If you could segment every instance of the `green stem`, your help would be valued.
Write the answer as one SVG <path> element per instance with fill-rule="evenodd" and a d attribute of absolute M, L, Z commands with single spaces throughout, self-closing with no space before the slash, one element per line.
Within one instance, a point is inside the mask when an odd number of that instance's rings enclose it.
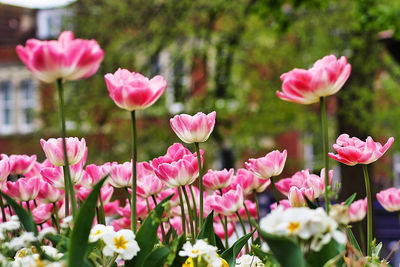
<path fill-rule="evenodd" d="M 149 215 L 151 211 L 149 200 L 148 202 L 148 198 L 144 199 L 146 200 L 146 203 L 148 210 Z"/>
<path fill-rule="evenodd" d="M 184 210 L 184 206 L 182 194 L 180 189 L 178 186 L 178 190 L 180 202 L 181 211 L 182 227 L 182 231 L 185 236 L 186 236 L 186 232 L 185 221 L 186 219 Z"/>
<path fill-rule="evenodd" d="M 58 214 L 58 210 L 57 206 L 55 202 L 51 203 L 53 204 L 53 213 L 54 213 L 53 215 L 55 219 L 55 223 L 57 231 L 57 233 L 60 233 L 59 218 Z"/>
<path fill-rule="evenodd" d="M 196 141 L 195 146 L 198 161 L 199 175 L 199 183 L 200 197 L 200 201 L 199 223 L 199 227 L 201 230 L 203 223 L 203 190 L 204 192 L 203 185 L 202 169 L 201 162 L 201 158 L 199 145 Z"/>
<path fill-rule="evenodd" d="M 239 213 L 237 211 L 236 214 L 238 216 L 240 223 L 242 227 L 243 232 L 243 236 L 246 235 L 246 228 L 244 223 Z M 249 253 L 249 249 L 247 241 L 246 244 L 246 253 Z"/>
<path fill-rule="evenodd" d="M 71 196 L 71 200 L 72 212 L 73 218 L 75 218 L 76 210 L 76 203 L 75 194 L 71 179 L 70 172 L 69 164 L 67 155 L 66 136 L 66 127 L 64 109 L 64 96 L 62 79 L 58 79 L 57 84 L 59 104 L 59 111 L 61 123 L 61 129 L 63 148 L 63 152 L 65 165 L 63 167 L 64 174 L 65 196 L 65 216 L 69 216 L 69 201 L 68 192 Z"/>
<path fill-rule="evenodd" d="M 193 187 L 192 185 L 189 185 L 190 190 L 191 194 L 191 196 L 193 203 L 193 207 L 194 215 L 195 225 L 196 233 L 199 233 L 198 223 L 197 210 L 197 206 L 194 192 Z"/>
<path fill-rule="evenodd" d="M 326 105 L 326 101 L 325 97 L 320 97 L 321 119 L 322 134 L 323 144 L 323 157 L 325 172 L 325 193 L 324 191 L 325 205 L 327 214 L 329 214 L 330 206 L 330 196 L 329 175 L 329 168 L 328 147 L 328 131 L 327 116 Z"/>
<path fill-rule="evenodd" d="M 4 204 L 2 196 L 0 196 L 0 204 L 2 216 L 2 221 L 5 222 L 7 221 L 5 220 L 7 220 L 5 211 Z M 10 215 L 11 217 L 11 212 Z"/>
<path fill-rule="evenodd" d="M 257 192 L 254 190 L 253 192 L 256 205 L 257 213 L 257 219 L 259 222 L 260 218 L 260 212 L 258 198 Z"/>
<path fill-rule="evenodd" d="M 105 225 L 106 223 L 105 216 L 104 205 L 102 199 L 101 193 L 100 191 L 99 198 L 100 204 L 99 215 L 100 219 L 100 223 Z"/>
<path fill-rule="evenodd" d="M 30 204 L 29 206 L 29 201 L 26 201 L 27 209 L 29 213 L 31 213 Z"/>
<path fill-rule="evenodd" d="M 222 216 L 222 215 L 219 214 L 218 216 L 219 216 L 220 221 L 224 228 L 225 236 L 225 247 L 228 248 L 228 235 L 227 220 L 224 221 L 223 217 Z M 225 218 L 226 220 L 227 216 L 224 216 Z"/>
<path fill-rule="evenodd" d="M 163 243 L 167 244 L 168 240 L 166 240 L 166 236 L 163 223 L 162 221 L 161 224 L 160 223 L 163 239 Z M 155 196 L 153 195 L 152 194 L 152 198 L 155 206 L 157 206 L 157 201 Z"/>
<path fill-rule="evenodd" d="M 133 232 L 136 233 L 136 191 L 137 185 L 136 187 L 137 179 L 136 171 L 137 153 L 137 149 L 136 138 L 137 140 L 136 131 L 136 122 L 135 111 L 134 109 L 131 113 L 132 127 L 132 186 L 131 207 L 131 227 Z"/>
<path fill-rule="evenodd" d="M 274 195 L 278 206 L 280 204 L 279 197 L 279 193 L 275 185 L 275 182 L 272 176 L 270 179 L 271 180 L 271 184 L 273 189 Z M 259 213 L 258 216 L 259 218 Z"/>
<path fill-rule="evenodd" d="M 129 192 L 128 187 L 124 187 L 125 190 L 124 190 L 126 193 L 129 204 L 131 205 L 131 194 Z"/>
<path fill-rule="evenodd" d="M 245 201 L 243 201 L 243 203 L 248 219 L 249 223 L 250 223 L 250 230 L 251 232 L 253 229 L 252 223 L 251 225 L 250 221 L 251 223 L 251 217 L 248 209 L 245 203 Z M 253 236 L 251 236 L 251 239 L 253 243 Z"/>
<path fill-rule="evenodd" d="M 195 240 L 195 237 L 198 235 L 195 233 L 194 224 L 193 216 L 192 212 L 188 195 L 184 186 L 181 186 L 182 191 L 186 200 L 186 202 L 189 214 L 190 224 L 189 224 L 191 229 L 192 239 L 193 244 Z"/>
<path fill-rule="evenodd" d="M 372 221 L 372 216 L 373 212 L 372 208 L 372 198 L 370 186 L 370 181 L 368 173 L 367 165 L 363 164 L 362 166 L 364 175 L 365 183 L 367 198 L 367 255 L 370 256 L 372 255 L 372 249 L 371 245 L 372 241 L 372 232 L 373 228 Z"/>
<path fill-rule="evenodd" d="M 359 232 L 361 245 L 362 251 L 366 252 L 365 251 L 365 242 L 364 233 L 362 225 L 362 221 L 361 220 L 358 224 L 358 228 Z"/>

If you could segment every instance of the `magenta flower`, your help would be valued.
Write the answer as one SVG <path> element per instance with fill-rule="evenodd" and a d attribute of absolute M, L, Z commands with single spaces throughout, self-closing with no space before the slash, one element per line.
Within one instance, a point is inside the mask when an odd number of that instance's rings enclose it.
<path fill-rule="evenodd" d="M 58 79 L 67 80 L 77 80 L 90 77 L 97 71 L 104 56 L 104 52 L 95 40 L 74 39 L 74 34 L 68 30 L 59 35 L 58 40 L 44 41 L 34 39 L 30 39 L 26 42 L 26 46 L 18 45 L 16 51 L 19 57 L 36 78 L 47 83 L 52 83 Z"/>
<path fill-rule="evenodd" d="M 126 69 L 119 69 L 113 74 L 109 73 L 104 76 L 107 87 L 111 98 L 118 107 L 129 111 L 138 110 L 142 110 L 150 106 L 157 101 L 165 89 L 167 84 L 165 80 L 162 76 L 158 75 L 150 80 L 146 77 L 139 73 L 131 72 Z"/>
<path fill-rule="evenodd" d="M 249 159 L 249 163 L 245 163 L 246 168 L 261 178 L 266 179 L 276 176 L 280 175 L 282 171 L 286 161 L 287 156 L 287 152 L 285 149 L 282 153 L 277 150 L 274 150 L 263 157 L 255 159 Z"/>
<path fill-rule="evenodd" d="M 333 54 L 322 58 L 314 63 L 313 67 L 307 70 L 303 69 L 294 69 L 281 75 L 282 87 L 282 92 L 278 91 L 276 92 L 278 97 L 286 101 L 302 104 L 310 104 L 318 102 L 321 97 L 332 95 L 339 91 L 347 80 L 351 71 L 351 65 L 347 63 L 347 59 L 343 56 L 338 60 Z"/>
<path fill-rule="evenodd" d="M 233 177 L 231 186 L 222 191 L 228 191 L 231 189 L 236 188 L 236 185 L 240 185 L 242 189 L 245 196 L 251 194 L 255 191 L 259 193 L 264 192 L 266 189 L 271 183 L 271 182 L 268 178 L 268 180 L 260 178 L 254 175 L 254 173 L 245 169 L 241 168 L 237 170 L 237 175 Z"/>
<path fill-rule="evenodd" d="M 365 217 L 367 213 L 367 198 L 363 199 L 361 199 L 353 202 L 349 207 L 348 211 L 350 222 L 355 222 L 362 221 Z"/>
<path fill-rule="evenodd" d="M 9 168 L 11 176 L 12 175 L 23 175 L 27 173 L 33 168 L 36 161 L 36 155 L 29 156 L 25 155 L 10 155 L 8 158 Z M 1 158 L 4 159 L 7 157 L 4 153 L 3 155 L 2 153 Z"/>
<path fill-rule="evenodd" d="M 113 216 L 118 215 L 119 204 L 119 200 L 115 200 L 115 201 L 110 202 L 106 204 L 104 204 L 104 210 L 105 216 Z"/>
<path fill-rule="evenodd" d="M 282 206 L 284 210 L 285 210 L 291 207 L 290 201 L 286 199 L 282 200 L 280 200 L 280 206 Z M 270 209 L 272 210 L 276 209 L 278 205 L 277 206 L 277 202 L 274 202 L 274 203 L 270 205 Z"/>
<path fill-rule="evenodd" d="M 114 189 L 113 187 L 109 185 L 106 185 L 101 188 L 100 193 L 103 203 L 103 204 L 107 204 L 110 202 Z M 84 187 L 80 187 L 78 193 L 78 198 L 83 202 L 84 202 L 90 193 L 92 189 L 88 189 Z M 97 205 L 99 208 L 100 204 L 100 201 L 98 201 Z"/>
<path fill-rule="evenodd" d="M 177 115 L 170 119 L 170 124 L 173 130 L 182 141 L 186 143 L 196 143 L 205 142 L 209 137 L 214 128 L 215 122 L 216 112 L 214 111 L 207 115 L 201 112 L 199 112 L 193 116 L 185 114 Z"/>
<path fill-rule="evenodd" d="M 397 189 L 393 187 L 388 189 L 380 191 L 380 192 L 376 194 L 377 199 L 379 203 L 383 206 L 384 209 L 390 212 L 393 212 L 400 211 L 400 189 Z"/>
<path fill-rule="evenodd" d="M 32 210 L 32 213 L 34 220 L 36 224 L 41 224 L 45 222 L 50 219 L 54 208 L 52 204 L 40 204 Z"/>
<path fill-rule="evenodd" d="M 225 192 L 222 196 L 216 195 L 214 197 L 214 203 L 211 203 L 210 206 L 212 208 L 216 211 L 215 212 L 219 213 L 225 216 L 229 216 L 234 214 L 242 208 L 244 198 L 243 191 L 240 185 L 237 185 L 235 189 L 232 189 L 227 192 Z"/>
<path fill-rule="evenodd" d="M 8 176 L 10 173 L 10 167 L 9 160 L 8 156 L 4 155 L 3 154 L 1 158 L 0 156 L 0 183 L 2 183 L 6 181 Z"/>
<path fill-rule="evenodd" d="M 46 141 L 42 138 L 40 141 L 42 148 L 45 153 L 48 160 L 55 166 L 65 166 L 65 161 L 64 159 L 62 138 L 51 138 Z M 87 150 L 86 145 L 85 139 L 83 137 L 80 141 L 77 137 L 66 137 L 67 156 L 69 165 L 74 165 L 78 163 L 84 156 Z"/>
<path fill-rule="evenodd" d="M 229 171 L 225 169 L 218 171 L 208 170 L 208 171 L 203 177 L 203 183 L 205 187 L 211 190 L 216 190 L 224 188 L 229 186 L 232 180 L 234 172 L 234 170 L 232 167 Z"/>
<path fill-rule="evenodd" d="M 312 203 L 314 200 L 314 192 L 312 188 L 298 188 L 294 186 L 290 188 L 288 198 L 291 206 L 294 207 L 302 207 L 307 205 L 306 198 L 307 197 Z"/>
<path fill-rule="evenodd" d="M 57 202 L 63 199 L 64 197 L 64 191 L 58 189 L 54 187 L 49 183 L 45 181 L 41 180 L 40 183 L 39 190 L 37 198 L 39 201 L 45 204 L 49 204 Z"/>
<path fill-rule="evenodd" d="M 251 218 L 257 218 L 257 207 L 256 203 L 249 200 L 245 200 L 245 204 L 249 212 Z M 243 218 L 248 219 L 247 213 L 245 208 L 243 204 L 243 207 L 238 210 L 239 215 Z"/>
<path fill-rule="evenodd" d="M 164 184 L 156 175 L 152 174 L 148 174 L 148 175 L 139 176 L 139 178 L 137 182 L 137 195 L 140 197 L 145 199 L 149 197 L 154 196 L 158 194 L 163 190 L 164 186 Z"/>
<path fill-rule="evenodd" d="M 4 190 L 6 194 L 13 198 L 14 200 L 21 201 L 27 201 L 32 200 L 36 198 L 39 192 L 40 188 L 40 180 L 39 176 L 34 178 L 21 178 L 14 182 L 10 181 L 7 182 L 6 187 Z"/>
<path fill-rule="evenodd" d="M 122 164 L 114 164 L 111 166 L 111 170 L 109 174 L 109 183 L 113 186 L 117 188 L 122 188 L 131 187 L 132 185 L 132 163 L 130 162 L 125 162 Z"/>
<path fill-rule="evenodd" d="M 342 134 L 337 138 L 336 142 L 333 146 L 334 150 L 339 154 L 329 153 L 329 157 L 350 166 L 353 166 L 357 164 L 369 164 L 376 161 L 378 159 L 387 151 L 394 142 L 394 138 L 391 136 L 383 147 L 379 142 L 374 142 L 370 136 L 366 139 L 366 143 L 355 137 L 350 138 L 348 134 Z"/>
<path fill-rule="evenodd" d="M 111 171 L 112 166 L 117 164 L 119 164 L 115 162 L 111 163 L 108 162 L 100 166 L 98 166 L 94 164 L 87 165 L 84 172 L 80 185 L 88 189 L 90 189 L 100 180 L 110 173 Z M 109 179 L 107 179 L 106 182 L 107 184 Z"/>
<path fill-rule="evenodd" d="M 219 237 L 219 238 L 223 239 L 225 238 L 225 234 L 224 225 L 219 221 L 214 221 L 213 224 L 214 231 Z M 233 224 L 232 223 L 228 223 L 227 228 L 228 233 L 228 237 L 230 237 L 233 235 L 235 228 Z"/>

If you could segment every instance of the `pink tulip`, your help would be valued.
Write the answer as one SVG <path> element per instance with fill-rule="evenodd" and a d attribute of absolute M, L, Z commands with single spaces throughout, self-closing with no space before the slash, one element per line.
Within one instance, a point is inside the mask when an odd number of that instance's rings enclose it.
<path fill-rule="evenodd" d="M 122 164 L 113 164 L 110 171 L 109 175 L 109 183 L 113 186 L 117 188 L 130 188 L 132 185 L 132 162 L 125 162 Z"/>
<path fill-rule="evenodd" d="M 213 208 L 216 212 L 221 214 L 225 216 L 229 216 L 235 214 L 243 205 L 243 191 L 240 185 L 237 185 L 236 188 L 229 191 L 225 193 L 221 196 L 217 195 L 214 196 L 214 203 L 210 204 L 211 208 Z"/>
<path fill-rule="evenodd" d="M 41 224 L 45 222 L 50 219 L 53 212 L 53 205 L 51 204 L 40 204 L 32 210 L 32 214 L 35 222 L 37 224 Z"/>
<path fill-rule="evenodd" d="M 350 138 L 348 134 L 342 134 L 337 138 L 336 143 L 332 146 L 338 154 L 329 153 L 329 157 L 350 166 L 353 166 L 357 164 L 369 164 L 375 161 L 381 157 L 390 147 L 394 143 L 394 138 L 391 136 L 383 147 L 379 142 L 374 142 L 372 138 L 368 137 L 365 142 L 355 137 Z"/>
<path fill-rule="evenodd" d="M 291 207 L 290 201 L 286 199 L 282 200 L 280 200 L 280 206 L 282 206 L 284 210 L 285 210 Z M 274 202 L 274 203 L 270 205 L 270 209 L 273 210 L 277 208 L 277 202 Z"/>
<path fill-rule="evenodd" d="M 380 192 L 376 194 L 377 199 L 379 203 L 383 206 L 384 209 L 390 212 L 393 212 L 400 211 L 400 189 L 397 189 L 393 187 L 388 189 L 380 191 Z"/>
<path fill-rule="evenodd" d="M 114 188 L 108 185 L 101 187 L 100 193 L 103 204 L 105 204 L 109 203 L 111 198 L 114 191 Z M 80 201 L 84 202 L 90 193 L 92 189 L 88 189 L 84 187 L 80 187 L 78 193 L 78 197 L 80 200 Z M 97 206 L 100 206 L 100 201 L 98 201 Z"/>
<path fill-rule="evenodd" d="M 5 155 L 3 155 L 0 159 L 0 183 L 4 183 L 7 179 L 7 178 L 10 173 L 11 169 L 10 170 L 9 158 Z"/>
<path fill-rule="evenodd" d="M 147 205 L 146 200 L 145 200 L 141 198 L 136 198 L 136 209 L 137 217 L 143 219 L 147 217 L 148 213 L 148 209 Z M 123 207 L 119 207 L 118 212 L 119 215 L 124 217 L 129 218 L 131 217 L 131 208 L 129 202 L 127 201 L 125 206 Z M 149 202 L 151 210 L 152 208 L 153 210 L 155 206 L 153 202 L 151 201 Z"/>
<path fill-rule="evenodd" d="M 215 122 L 216 112 L 214 111 L 207 115 L 201 112 L 199 112 L 193 116 L 185 114 L 177 115 L 170 119 L 170 124 L 173 130 L 182 141 L 186 143 L 196 143 L 205 142 L 209 137 L 214 128 Z"/>
<path fill-rule="evenodd" d="M 39 192 L 40 186 L 40 180 L 39 176 L 34 178 L 21 178 L 14 182 L 11 181 L 7 182 L 6 188 L 4 189 L 5 193 L 14 199 L 18 201 L 27 201 L 32 200 L 36 198 Z"/>
<path fill-rule="evenodd" d="M 62 138 L 51 138 L 46 141 L 43 139 L 40 140 L 41 146 L 45 153 L 48 160 L 55 166 L 65 166 L 65 161 L 64 159 Z M 67 156 L 69 165 L 74 165 L 78 163 L 84 156 L 86 152 L 86 143 L 84 137 L 80 140 L 76 137 L 66 137 Z"/>
<path fill-rule="evenodd" d="M 144 163 L 144 167 L 148 170 L 153 172 L 155 168 L 156 170 L 160 164 L 165 163 L 171 163 L 177 161 L 182 158 L 186 155 L 191 155 L 192 153 L 191 151 L 186 148 L 180 143 L 175 143 L 167 149 L 167 151 L 166 155 L 153 159 L 149 164 Z"/>
<path fill-rule="evenodd" d="M 104 76 L 107 87 L 111 98 L 118 107 L 129 111 L 138 110 L 142 110 L 150 106 L 157 101 L 165 89 L 167 84 L 165 80 L 162 76 L 158 75 L 150 80 L 146 77 L 139 73 L 131 72 L 126 69 L 119 69 L 113 74 L 109 73 Z"/>
<path fill-rule="evenodd" d="M 304 197 L 307 197 L 312 203 L 314 200 L 314 193 L 312 188 L 298 188 L 294 186 L 290 188 L 288 197 L 289 199 L 290 205 L 293 207 L 302 207 L 307 205 L 306 198 Z"/>
<path fill-rule="evenodd" d="M 171 195 L 173 195 L 171 199 L 170 200 L 170 206 L 173 207 L 178 206 L 180 202 L 179 197 L 178 189 L 176 188 L 165 188 L 158 196 L 158 200 L 159 202 L 166 198 L 167 197 Z"/>
<path fill-rule="evenodd" d="M 138 175 L 137 186 L 137 195 L 145 199 L 152 196 L 156 196 L 158 194 L 162 191 L 164 187 L 164 183 L 151 171 L 149 171 L 144 167 L 144 163 L 143 162 L 139 163 L 138 162 L 137 177 Z"/>
<path fill-rule="evenodd" d="M 114 231 L 118 231 L 124 229 L 131 229 L 131 222 L 130 218 L 125 217 L 121 217 L 123 218 L 115 219 L 111 222 L 111 225 L 114 229 Z"/>
<path fill-rule="evenodd" d="M 256 203 L 249 200 L 245 200 L 245 204 L 249 212 L 250 217 L 255 218 L 257 218 L 257 207 Z M 240 208 L 238 212 L 241 217 L 244 218 L 248 219 L 248 216 L 245 207 L 243 206 L 244 207 Z"/>
<path fill-rule="evenodd" d="M 231 168 L 229 171 L 225 169 L 218 171 L 208 170 L 208 171 L 203 177 L 203 183 L 205 187 L 211 190 L 216 190 L 224 188 L 230 185 L 231 182 L 233 177 L 234 171 L 235 170 Z"/>
<path fill-rule="evenodd" d="M 249 159 L 249 163 L 245 163 L 246 168 L 261 178 L 266 179 L 276 176 L 280 175 L 282 171 L 286 161 L 287 156 L 287 152 L 285 149 L 282 153 L 277 150 L 274 150 L 263 157 L 255 159 Z"/>
<path fill-rule="evenodd" d="M 232 182 L 230 187 L 222 191 L 228 191 L 233 188 L 236 188 L 236 185 L 240 185 L 243 190 L 244 195 L 246 196 L 251 194 L 255 191 L 259 193 L 263 192 L 270 184 L 271 182 L 268 178 L 268 180 L 256 177 L 253 172 L 247 170 L 242 168 L 240 168 L 237 172 L 236 176 L 233 177 Z"/>
<path fill-rule="evenodd" d="M 313 67 L 307 70 L 303 69 L 294 69 L 286 73 L 282 74 L 280 78 L 282 82 L 282 92 L 278 91 L 276 92 L 278 97 L 286 101 L 302 104 L 309 104 L 318 102 L 321 97 L 332 95 L 339 91 L 347 80 L 351 71 L 351 65 L 347 63 L 347 59 L 343 56 L 338 60 L 333 54 L 322 58 L 314 63 Z"/>
<path fill-rule="evenodd" d="M 225 232 L 224 227 L 222 223 L 217 221 L 214 221 L 213 226 L 215 234 L 216 234 L 220 237 L 218 238 L 224 239 L 225 237 Z M 227 229 L 228 233 L 228 237 L 231 237 L 233 235 L 235 228 L 232 223 L 228 223 Z"/>
<path fill-rule="evenodd" d="M 26 42 L 26 46 L 18 45 L 16 50 L 19 57 L 36 78 L 46 83 L 52 83 L 58 79 L 67 80 L 77 80 L 91 76 L 97 71 L 104 56 L 104 52 L 95 40 L 74 39 L 74 34 L 68 30 L 59 35 L 58 40 L 44 41 L 34 39 L 30 39 Z"/>
<path fill-rule="evenodd" d="M 118 215 L 119 204 L 119 200 L 117 200 L 104 204 L 104 210 L 105 216 L 109 216 L 107 217 Z"/>
<path fill-rule="evenodd" d="M 108 162 L 100 166 L 98 166 L 94 164 L 87 165 L 84 172 L 82 179 L 80 184 L 84 187 L 90 189 L 100 180 L 110 173 L 111 171 L 112 166 L 117 164 L 119 164 L 115 162 L 111 163 Z M 108 178 L 106 182 L 108 182 Z"/>
<path fill-rule="evenodd" d="M 40 176 L 41 176 L 40 172 L 43 168 L 50 167 L 54 167 L 54 165 L 50 163 L 51 162 L 46 159 L 41 163 L 36 161 L 34 164 L 33 168 L 28 172 L 24 174 L 24 177 L 29 178 Z"/>
<path fill-rule="evenodd" d="M 45 204 L 48 204 L 57 202 L 63 199 L 64 197 L 64 191 L 62 191 L 54 187 L 49 183 L 45 181 L 41 180 L 38 194 L 37 199 L 41 202 Z"/>
<path fill-rule="evenodd" d="M 10 155 L 8 158 L 9 166 L 11 175 L 23 175 L 29 172 L 33 167 L 36 161 L 36 155 L 29 156 L 25 155 Z M 7 155 L 3 154 L 2 153 L 1 157 L 3 160 L 6 156 Z"/>
<path fill-rule="evenodd" d="M 351 222 L 355 222 L 362 221 L 366 215 L 367 211 L 367 198 L 363 199 L 362 199 L 355 201 L 350 205 L 348 210 L 349 218 Z"/>
<path fill-rule="evenodd" d="M 169 163 L 162 163 L 154 170 L 158 178 L 162 180 L 168 187 L 178 187 L 184 185 L 189 185 L 193 183 L 199 174 L 199 170 L 197 158 L 196 153 L 192 154 L 183 156 L 183 158 L 173 162 Z"/>

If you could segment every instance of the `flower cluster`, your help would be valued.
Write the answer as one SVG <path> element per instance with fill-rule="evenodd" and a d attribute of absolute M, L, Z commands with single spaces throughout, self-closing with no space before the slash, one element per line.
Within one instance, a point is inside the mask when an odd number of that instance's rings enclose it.
<path fill-rule="evenodd" d="M 189 257 L 186 264 L 188 266 L 193 266 L 191 262 L 195 261 L 198 263 L 194 266 L 201 266 L 220 267 L 224 267 L 228 266 L 225 260 L 222 259 L 218 256 L 216 247 L 210 245 L 204 240 L 201 239 L 196 241 L 196 243 L 192 245 L 190 242 L 186 242 L 183 246 L 181 251 L 179 253 L 180 256 L 185 257 Z"/>

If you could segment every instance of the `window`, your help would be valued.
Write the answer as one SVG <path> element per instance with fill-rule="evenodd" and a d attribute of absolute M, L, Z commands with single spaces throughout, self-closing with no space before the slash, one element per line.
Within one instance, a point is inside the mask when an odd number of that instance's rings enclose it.
<path fill-rule="evenodd" d="M 34 118 L 35 100 L 34 88 L 33 81 L 30 79 L 21 80 L 19 88 L 20 90 L 19 99 L 20 97 L 19 105 L 19 109 L 20 113 L 19 114 L 20 130 L 23 132 L 29 132 L 34 130 Z"/>
<path fill-rule="evenodd" d="M 0 84 L 0 132 L 4 134 L 8 134 L 12 132 L 14 129 L 13 120 L 14 122 L 13 113 L 13 102 L 12 85 L 11 81 L 1 81 Z"/>

